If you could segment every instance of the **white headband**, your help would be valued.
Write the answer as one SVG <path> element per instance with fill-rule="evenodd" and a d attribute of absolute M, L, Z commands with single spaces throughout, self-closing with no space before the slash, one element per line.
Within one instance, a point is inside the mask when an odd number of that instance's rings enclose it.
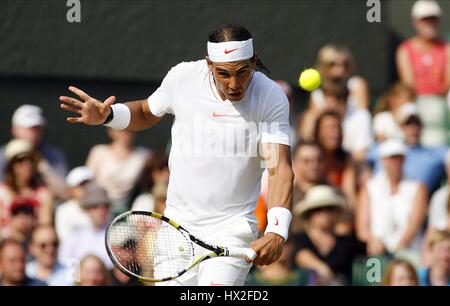
<path fill-rule="evenodd" d="M 209 59 L 213 62 L 231 62 L 244 60 L 249 59 L 253 57 L 253 39 L 251 38 L 245 41 L 232 41 L 216 43 L 209 42 L 207 43 L 208 55 Z"/>

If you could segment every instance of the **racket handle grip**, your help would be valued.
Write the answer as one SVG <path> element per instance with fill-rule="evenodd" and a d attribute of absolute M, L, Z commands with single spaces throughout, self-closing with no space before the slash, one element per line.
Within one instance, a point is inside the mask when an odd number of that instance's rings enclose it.
<path fill-rule="evenodd" d="M 254 260 L 255 259 L 257 255 L 255 251 L 251 248 L 229 248 L 228 250 L 229 252 L 229 256 L 243 258 L 247 257 L 248 258 L 252 260 Z"/>

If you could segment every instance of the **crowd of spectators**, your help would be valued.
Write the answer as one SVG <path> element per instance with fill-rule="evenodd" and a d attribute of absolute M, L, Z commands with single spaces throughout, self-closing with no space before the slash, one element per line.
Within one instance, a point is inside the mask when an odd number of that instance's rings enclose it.
<path fill-rule="evenodd" d="M 297 113 L 291 112 L 292 163 L 294 172 L 293 215 L 289 239 L 285 245 L 282 257 L 272 265 L 252 268 L 247 283 L 251 285 L 442 285 L 450 285 L 450 173 L 449 132 L 450 46 L 437 35 L 442 12 L 437 2 L 429 0 L 418 0 L 412 8 L 412 19 L 416 34 L 398 47 L 396 61 L 399 79 L 376 98 L 370 92 L 370 84 L 364 77 L 357 75 L 357 63 L 348 47 L 330 43 L 318 50 L 316 66 L 322 77 L 321 87 L 310 94 L 307 109 Z M 163 151 L 135 146 L 133 132 L 105 129 L 112 142 L 94 146 L 86 157 L 86 163 L 69 171 L 64 153 L 44 140 L 44 132 L 47 122 L 40 107 L 33 105 L 22 105 L 12 114 L 11 140 L 0 148 L 0 285 L 145 285 L 129 278 L 113 266 L 104 248 L 104 236 L 108 222 L 115 216 L 130 209 L 164 212 L 169 176 L 168 155 Z M 264 173 L 256 212 L 260 233 L 264 232 L 268 175 Z M 367 276 L 369 259 L 377 259 L 381 264 L 379 281 L 371 282 Z M 277 81 L 292 104 L 302 102 L 295 100 L 294 91 L 287 81 Z"/>

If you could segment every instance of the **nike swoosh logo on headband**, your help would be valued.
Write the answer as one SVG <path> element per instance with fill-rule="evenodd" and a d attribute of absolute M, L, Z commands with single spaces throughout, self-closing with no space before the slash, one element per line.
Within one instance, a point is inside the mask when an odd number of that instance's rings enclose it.
<path fill-rule="evenodd" d="M 228 54 L 239 49 L 240 48 L 237 48 L 229 50 L 225 49 L 224 52 L 226 54 Z"/>

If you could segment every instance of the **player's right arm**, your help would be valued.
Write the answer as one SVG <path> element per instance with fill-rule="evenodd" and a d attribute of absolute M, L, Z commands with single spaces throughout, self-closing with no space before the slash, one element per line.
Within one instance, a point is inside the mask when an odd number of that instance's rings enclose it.
<path fill-rule="evenodd" d="M 65 110 L 78 114 L 80 116 L 74 117 L 68 117 L 67 121 L 71 123 L 83 123 L 87 125 L 100 125 L 104 124 L 111 112 L 111 107 L 114 103 L 116 99 L 113 95 L 102 102 L 90 96 L 83 91 L 71 85 L 68 89 L 79 97 L 79 99 L 66 96 L 62 96 L 58 99 L 62 102 L 60 107 Z M 162 119 L 162 117 L 154 116 L 150 110 L 147 100 L 140 100 L 138 101 L 128 102 L 124 104 L 129 108 L 131 115 L 131 119 L 129 124 L 125 130 L 138 131 L 151 127 Z"/>

